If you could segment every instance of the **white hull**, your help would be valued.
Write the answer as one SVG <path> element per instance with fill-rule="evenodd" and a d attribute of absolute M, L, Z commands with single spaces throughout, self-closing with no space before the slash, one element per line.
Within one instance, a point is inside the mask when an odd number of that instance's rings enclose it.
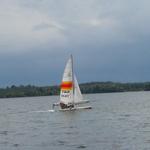
<path fill-rule="evenodd" d="M 92 109 L 92 107 L 90 106 L 82 106 L 84 107 L 79 107 L 69 108 L 63 109 L 59 109 L 59 111 L 72 111 L 84 109 Z"/>
<path fill-rule="evenodd" d="M 75 105 L 88 103 L 91 101 L 88 100 L 81 100 L 83 101 L 74 102 Z M 56 103 L 52 104 L 55 106 L 60 106 L 60 102 L 58 102 Z"/>

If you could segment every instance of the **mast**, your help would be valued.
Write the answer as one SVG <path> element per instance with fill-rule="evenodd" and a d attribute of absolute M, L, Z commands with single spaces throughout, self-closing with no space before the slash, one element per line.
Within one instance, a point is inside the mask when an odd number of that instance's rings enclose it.
<path fill-rule="evenodd" d="M 74 86 L 75 88 L 74 81 L 74 74 L 73 61 L 73 57 L 71 53 L 72 66 L 72 77 L 73 89 L 73 105 L 74 103 L 74 89 L 75 91 Z"/>

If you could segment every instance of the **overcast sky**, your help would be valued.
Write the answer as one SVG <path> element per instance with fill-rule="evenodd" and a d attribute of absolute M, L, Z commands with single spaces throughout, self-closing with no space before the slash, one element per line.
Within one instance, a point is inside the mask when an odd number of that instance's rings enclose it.
<path fill-rule="evenodd" d="M 66 61 L 71 53 L 73 54 L 74 58 L 75 71 L 79 82 L 102 81 L 137 82 L 150 81 L 150 8 L 149 10 L 150 0 L 0 0 L 0 86 L 9 86 L 13 84 L 18 85 L 22 84 L 49 85 L 60 84 Z"/>

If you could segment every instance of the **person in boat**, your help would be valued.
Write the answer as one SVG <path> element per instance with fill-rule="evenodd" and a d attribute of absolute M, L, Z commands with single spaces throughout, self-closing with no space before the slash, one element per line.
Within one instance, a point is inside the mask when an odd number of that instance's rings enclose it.
<path fill-rule="evenodd" d="M 60 105 L 61 109 L 64 109 L 71 108 L 69 109 L 74 108 L 74 104 L 70 103 L 69 104 L 65 104 L 61 102 L 60 101 Z"/>
<path fill-rule="evenodd" d="M 69 104 L 65 104 L 61 102 L 59 103 L 55 103 L 52 105 L 52 109 L 54 109 L 55 106 L 59 106 L 60 104 L 61 109 L 66 109 L 69 108 L 67 109 L 71 108 L 69 109 L 74 108 L 74 104 L 70 103 Z"/>

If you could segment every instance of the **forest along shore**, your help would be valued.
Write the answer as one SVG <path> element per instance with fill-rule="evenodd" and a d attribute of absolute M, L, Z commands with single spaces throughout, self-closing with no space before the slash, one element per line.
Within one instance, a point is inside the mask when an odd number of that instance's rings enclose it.
<path fill-rule="evenodd" d="M 88 82 L 90 83 L 86 83 L 80 84 L 81 91 L 83 94 L 94 93 L 106 93 L 119 92 L 136 91 L 150 91 L 150 82 L 134 83 L 128 83 L 110 82 Z M 57 95 L 58 95 L 60 91 L 60 87 L 58 86 L 42 86 L 42 87 L 30 85 L 22 85 L 18 86 L 12 85 L 12 86 L 4 88 L 0 88 L 0 98 L 5 98 L 18 97 L 22 97 L 39 96 Z"/>

